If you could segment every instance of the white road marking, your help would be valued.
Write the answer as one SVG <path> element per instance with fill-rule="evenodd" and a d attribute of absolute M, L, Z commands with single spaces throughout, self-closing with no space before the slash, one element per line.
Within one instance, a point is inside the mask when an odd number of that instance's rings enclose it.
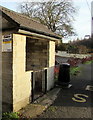
<path fill-rule="evenodd" d="M 86 90 L 93 91 L 93 86 L 89 85 L 87 85 L 85 89 Z"/>

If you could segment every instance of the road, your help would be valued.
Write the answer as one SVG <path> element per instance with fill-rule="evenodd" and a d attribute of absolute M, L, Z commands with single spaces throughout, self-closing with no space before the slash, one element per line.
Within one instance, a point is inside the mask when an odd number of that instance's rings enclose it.
<path fill-rule="evenodd" d="M 72 76 L 71 79 L 72 87 L 68 89 L 64 89 L 62 88 L 57 98 L 54 102 L 46 111 L 41 114 L 38 118 L 49 118 L 47 119 L 51 118 L 52 119 L 57 118 L 61 120 L 61 119 L 70 120 L 68 119 L 72 120 L 75 119 L 75 120 L 79 119 L 77 120 L 92 120 L 93 116 L 93 86 L 92 88 L 93 84 L 93 77 L 92 73 L 93 71 L 92 67 L 93 69 L 93 64 L 86 64 L 88 65 L 83 64 L 82 66 L 81 64 L 81 70 L 80 74 L 77 75 L 79 76 Z M 88 88 L 91 86 L 91 89 Z"/>

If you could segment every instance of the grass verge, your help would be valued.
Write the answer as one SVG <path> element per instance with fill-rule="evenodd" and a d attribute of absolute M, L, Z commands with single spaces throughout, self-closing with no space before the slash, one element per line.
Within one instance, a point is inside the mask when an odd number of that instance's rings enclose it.
<path fill-rule="evenodd" d="M 89 61 L 88 61 L 83 64 L 89 64 L 93 63 L 93 60 Z"/>
<path fill-rule="evenodd" d="M 78 75 L 79 72 L 80 74 L 81 67 L 71 67 L 70 70 L 70 74 L 73 75 Z"/>
<path fill-rule="evenodd" d="M 3 112 L 2 119 L 3 120 L 8 120 L 19 119 L 19 113 L 17 112 L 5 112 L 4 114 Z"/>

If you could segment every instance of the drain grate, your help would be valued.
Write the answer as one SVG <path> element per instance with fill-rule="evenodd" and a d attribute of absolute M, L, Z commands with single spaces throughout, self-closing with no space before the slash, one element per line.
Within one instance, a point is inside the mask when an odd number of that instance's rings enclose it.
<path fill-rule="evenodd" d="M 93 86 L 89 85 L 88 84 L 85 90 L 93 91 Z"/>

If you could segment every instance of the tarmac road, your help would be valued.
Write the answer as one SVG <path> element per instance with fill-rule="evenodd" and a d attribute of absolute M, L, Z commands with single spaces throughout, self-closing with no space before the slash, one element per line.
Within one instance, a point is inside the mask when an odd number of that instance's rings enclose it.
<path fill-rule="evenodd" d="M 57 120 L 57 118 L 61 120 L 61 119 L 66 120 L 75 120 L 73 119 L 78 120 L 76 119 L 81 120 L 92 120 L 93 118 L 93 87 L 92 89 L 93 83 L 93 74 L 92 76 L 93 70 L 93 64 L 86 64 L 80 65 L 81 67 L 81 73 L 77 76 L 72 76 L 71 79 L 72 87 L 68 89 L 64 89 L 62 88 L 58 95 L 57 99 L 54 102 L 46 111 L 41 114 L 38 118 L 48 118 L 52 119 L 56 118 Z M 91 84 L 91 89 L 89 89 L 89 87 Z"/>

